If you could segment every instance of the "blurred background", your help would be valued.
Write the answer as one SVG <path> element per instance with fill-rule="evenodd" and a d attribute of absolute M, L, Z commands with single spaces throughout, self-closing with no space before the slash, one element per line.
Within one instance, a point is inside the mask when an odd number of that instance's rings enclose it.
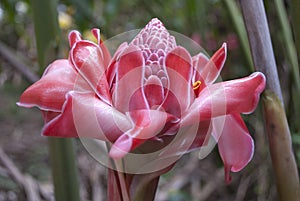
<path fill-rule="evenodd" d="M 50 161 L 48 152 L 47 139 L 39 134 L 44 123 L 40 112 L 36 109 L 27 109 L 16 107 L 20 95 L 30 84 L 28 77 L 24 76 L 24 72 L 38 74 L 46 67 L 38 65 L 32 9 L 29 0 L 20 1 L 14 0 L 1 0 L 0 5 L 0 143 L 1 150 L 0 155 L 0 201 L 23 201 L 28 200 L 28 193 L 23 184 L 30 184 L 38 194 L 40 200 L 53 200 L 53 187 L 51 177 Z M 224 41 L 228 43 L 228 57 L 222 75 L 223 80 L 231 79 L 249 75 L 254 70 L 249 55 L 249 47 L 242 42 L 247 37 L 239 29 L 244 26 L 241 19 L 238 1 L 222 0 L 189 0 L 185 1 L 175 0 L 158 1 L 136 0 L 129 1 L 121 0 L 60 0 L 57 7 L 63 53 L 62 57 L 66 58 L 69 50 L 67 38 L 69 31 L 75 29 L 81 32 L 84 38 L 91 39 L 90 29 L 96 27 L 101 29 L 101 33 L 104 40 L 129 30 L 143 28 L 152 18 L 157 17 L 164 23 L 166 28 L 183 34 L 200 44 L 206 51 L 210 55 L 220 47 Z M 254 158 L 246 168 L 240 172 L 232 174 L 233 180 L 229 186 L 224 183 L 223 165 L 216 148 L 207 158 L 199 161 L 197 153 L 192 153 L 185 156 L 179 161 L 174 170 L 161 178 L 157 195 L 157 200 L 179 201 L 190 200 L 216 200 L 225 201 L 240 200 L 277 201 L 276 188 L 269 155 L 267 140 L 264 130 L 260 106 L 258 106 L 256 112 L 244 117 L 251 134 L 255 140 L 255 151 Z M 291 130 L 294 148 L 299 170 L 300 164 L 300 135 L 297 126 L 300 121 L 294 117 L 295 101 L 290 97 L 293 92 L 292 63 L 288 54 L 284 28 L 279 24 L 280 12 L 274 3 L 270 1 L 265 1 L 271 36 L 287 112 Z M 80 175 L 80 187 L 82 200 L 106 200 L 106 169 L 91 158 L 77 139 L 76 144 L 77 161 Z M 283 9 L 286 13 L 289 20 L 292 19 L 290 0 L 285 0 Z"/>

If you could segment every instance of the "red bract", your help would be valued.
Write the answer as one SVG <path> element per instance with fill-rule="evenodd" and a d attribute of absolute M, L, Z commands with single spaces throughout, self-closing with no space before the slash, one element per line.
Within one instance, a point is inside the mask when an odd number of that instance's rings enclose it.
<path fill-rule="evenodd" d="M 22 95 L 18 104 L 25 107 L 37 106 L 42 110 L 45 118 L 44 135 L 62 137 L 89 137 L 113 143 L 109 153 L 112 158 L 121 158 L 130 152 L 145 153 L 155 151 L 168 145 L 176 136 L 180 130 L 184 130 L 183 141 L 178 147 L 172 146 L 171 152 L 176 154 L 199 148 L 207 143 L 206 138 L 212 135 L 218 143 L 220 154 L 225 164 L 226 178 L 229 182 L 229 171 L 240 171 L 252 158 L 254 145 L 240 113 L 249 113 L 253 111 L 258 103 L 259 97 L 265 86 L 265 78 L 263 74 L 258 72 L 244 78 L 229 81 L 214 83 L 218 76 L 224 64 L 227 52 L 225 43 L 209 60 L 202 52 L 192 58 L 186 49 L 177 45 L 174 37 L 170 35 L 161 22 L 157 19 L 153 19 L 130 43 L 122 43 L 111 59 L 107 49 L 100 40 L 100 31 L 94 28 L 93 33 L 98 40 L 98 44 L 82 39 L 79 33 L 74 31 L 69 34 L 70 49 L 69 60 L 58 60 L 49 65 L 41 79 L 28 88 Z M 182 149 L 184 144 L 188 144 L 188 148 Z M 188 130 L 196 125 L 196 129 Z"/>

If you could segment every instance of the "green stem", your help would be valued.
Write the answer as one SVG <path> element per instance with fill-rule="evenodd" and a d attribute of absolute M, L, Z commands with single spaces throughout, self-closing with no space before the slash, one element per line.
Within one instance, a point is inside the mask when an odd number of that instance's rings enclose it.
<path fill-rule="evenodd" d="M 124 172 L 123 163 L 123 159 L 115 159 L 114 161 L 116 169 L 116 171 L 119 182 L 122 198 L 123 198 L 122 201 L 130 201 L 129 193 L 128 188 L 128 182 L 126 182 L 126 174 Z"/>
<path fill-rule="evenodd" d="M 247 36 L 245 25 L 243 20 L 242 15 L 235 1 L 229 0 L 224 0 L 224 2 L 229 12 L 230 17 L 233 22 L 235 28 L 241 44 L 242 49 L 246 58 L 248 64 L 251 71 L 254 71 L 253 63 L 252 61 L 249 43 Z"/>
<path fill-rule="evenodd" d="M 74 147 L 72 139 L 54 138 L 49 138 L 49 144 L 53 178 L 55 190 L 55 201 L 66 201 L 68 200 L 73 201 L 80 201 L 79 188 L 77 166 L 75 160 Z"/>
<path fill-rule="evenodd" d="M 109 201 L 154 201 L 157 188 L 160 176 L 171 170 L 174 164 L 161 170 L 154 172 L 143 174 L 133 174 L 125 173 L 122 159 L 111 159 L 110 162 L 113 169 L 108 168 L 108 181 L 107 196 Z"/>
<path fill-rule="evenodd" d="M 280 86 L 276 64 L 269 30 L 264 7 L 263 1 L 259 0 L 240 0 L 241 7 L 250 45 L 251 53 L 256 70 L 260 71 L 264 73 L 267 79 L 266 88 L 272 90 L 279 98 L 283 105 L 283 99 Z"/>
<path fill-rule="evenodd" d="M 170 166 L 155 172 L 144 174 L 139 174 L 131 175 L 130 196 L 132 200 L 133 201 L 154 201 L 157 188 L 159 182 L 160 176 L 166 173 L 171 170 L 174 164 L 170 165 Z"/>
<path fill-rule="evenodd" d="M 49 138 L 50 156 L 51 160 L 53 181 L 54 183 L 55 197 L 56 201 L 65 201 L 69 200 L 76 201 L 80 201 L 79 191 L 78 174 L 76 166 L 73 143 L 73 139 L 61 139 Z M 39 65 L 41 66 L 40 70 L 40 74 L 42 74 L 44 67 L 59 56 L 59 47 L 60 31 L 58 26 L 57 11 L 57 4 L 56 0 L 32 0 L 30 1 L 33 14 L 33 18 L 35 26 L 35 31 Z"/>
<path fill-rule="evenodd" d="M 148 183 L 140 183 L 141 186 L 137 187 L 136 190 L 135 194 L 133 197 L 133 201 L 154 201 L 157 189 L 158 184 L 159 182 L 160 176 L 156 176 L 158 177 L 150 178 L 152 179 L 146 182 Z M 148 175 L 135 175 L 135 177 L 148 177 Z"/>
<path fill-rule="evenodd" d="M 33 19 L 35 27 L 35 33 L 37 48 L 38 56 L 38 60 L 40 67 L 39 73 L 42 74 L 46 65 L 47 65 L 59 56 L 60 32 L 58 25 L 57 12 L 56 7 L 57 3 L 56 0 L 31 0 L 31 6 L 33 13 Z"/>
<path fill-rule="evenodd" d="M 265 117 L 267 133 L 268 133 L 269 145 L 274 171 L 276 175 L 276 184 L 278 189 L 278 193 L 280 200 L 297 201 L 300 196 L 300 189 L 299 178 L 295 159 L 293 153 L 290 133 L 284 109 L 281 103 L 276 95 L 270 91 L 266 91 L 263 95 L 264 115 Z"/>
<path fill-rule="evenodd" d="M 267 91 L 264 95 L 263 103 L 264 109 L 264 117 L 269 139 L 269 146 L 272 159 L 273 168 L 275 173 L 277 188 L 280 200 L 285 201 L 285 200 L 294 201 L 299 200 L 299 193 L 300 189 L 298 172 L 291 146 L 291 138 L 285 112 L 283 108 L 283 101 L 279 83 L 275 60 L 268 27 L 263 1 L 259 0 L 240 0 L 251 49 L 254 64 L 257 69 L 265 73 L 267 79 L 267 83 L 266 87 Z"/>

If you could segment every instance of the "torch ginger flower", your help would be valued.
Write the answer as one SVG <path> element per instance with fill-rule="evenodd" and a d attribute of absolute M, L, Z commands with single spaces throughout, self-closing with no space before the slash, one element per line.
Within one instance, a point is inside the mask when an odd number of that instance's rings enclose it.
<path fill-rule="evenodd" d="M 146 27 L 129 43 L 121 44 L 112 58 L 100 39 L 100 31 L 93 28 L 93 33 L 98 40 L 98 44 L 82 39 L 78 31 L 72 31 L 69 35 L 70 50 L 69 59 L 56 60 L 49 65 L 41 79 L 28 88 L 21 96 L 18 106 L 31 107 L 36 106 L 43 111 L 45 122 L 42 132 L 45 136 L 68 137 L 88 137 L 111 142 L 109 156 L 113 158 L 121 158 L 138 149 L 155 150 L 174 138 L 179 129 L 197 125 L 196 133 L 184 133 L 185 138 L 190 141 L 187 151 L 199 148 L 205 144 L 205 140 L 208 135 L 212 135 L 218 143 L 219 151 L 225 166 L 226 181 L 230 180 L 229 173 L 238 171 L 245 167 L 252 158 L 254 149 L 254 143 L 239 113 L 251 113 L 256 108 L 260 93 L 265 89 L 265 78 L 262 73 L 256 72 L 247 77 L 223 82 L 214 83 L 220 73 L 226 59 L 227 50 L 225 43 L 210 59 L 201 53 L 192 57 L 186 49 L 177 45 L 174 37 L 170 35 L 161 22 L 157 19 L 152 19 Z"/>

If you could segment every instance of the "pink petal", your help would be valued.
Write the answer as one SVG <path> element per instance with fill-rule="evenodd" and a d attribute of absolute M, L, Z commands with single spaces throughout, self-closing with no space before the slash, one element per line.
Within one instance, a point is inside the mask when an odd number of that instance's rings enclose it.
<path fill-rule="evenodd" d="M 101 49 L 103 55 L 102 60 L 103 58 L 104 67 L 107 68 L 111 59 L 111 57 L 110 53 L 108 49 L 101 39 L 101 37 L 100 30 L 96 28 L 92 29 L 92 31 L 93 34 L 97 40 L 98 41 L 98 45 Z"/>
<path fill-rule="evenodd" d="M 188 52 L 183 48 L 178 46 L 167 54 L 165 61 L 166 68 L 168 73 L 170 86 L 169 87 L 170 92 L 175 95 L 176 98 L 180 105 L 180 106 L 181 107 L 176 109 L 180 111 L 185 111 L 194 99 L 194 93 L 191 85 L 192 73 L 193 70 L 191 65 L 191 58 Z M 173 107 L 173 105 L 167 102 L 168 98 L 167 99 L 165 105 L 167 107 Z"/>
<path fill-rule="evenodd" d="M 117 140 L 112 146 L 109 152 L 109 156 L 115 159 L 118 159 L 123 157 L 132 150 L 133 140 L 132 136 L 131 136 L 126 133 L 126 134 L 121 135 Z"/>
<path fill-rule="evenodd" d="M 192 105 L 187 111 L 182 121 L 182 125 L 188 125 L 215 117 L 235 113 L 250 113 L 255 109 L 258 102 L 260 93 L 264 90 L 265 86 L 265 77 L 261 72 L 256 72 L 247 77 L 243 78 L 214 84 L 203 89 L 198 98 L 196 98 Z"/>
<path fill-rule="evenodd" d="M 41 79 L 32 85 L 21 95 L 20 100 L 17 104 L 24 107 L 31 107 L 36 106 L 43 110 L 49 111 L 53 111 L 57 112 L 61 111 L 63 104 L 65 101 L 65 94 L 74 89 L 74 83 L 76 79 L 77 74 L 69 64 L 68 60 L 57 60 L 50 64 L 47 68 L 44 74 Z"/>
<path fill-rule="evenodd" d="M 45 125 L 47 123 L 62 113 L 59 112 L 47 111 L 42 111 L 44 121 Z"/>
<path fill-rule="evenodd" d="M 200 122 L 197 129 L 197 133 L 194 140 L 189 149 L 189 150 L 193 150 L 207 145 L 208 140 L 211 133 L 211 120 L 205 120 Z"/>
<path fill-rule="evenodd" d="M 77 42 L 82 40 L 81 35 L 78 31 L 74 30 L 70 32 L 68 37 L 69 39 L 69 45 L 71 49 Z"/>
<path fill-rule="evenodd" d="M 103 62 L 106 69 L 107 69 L 111 60 L 111 56 L 109 51 L 104 42 L 101 41 L 100 43 L 100 47 L 102 51 L 103 55 Z"/>
<path fill-rule="evenodd" d="M 164 88 L 163 88 L 161 80 L 156 76 L 151 75 L 147 80 L 144 87 L 144 93 L 148 102 L 150 108 L 159 106 L 160 104 L 161 106 L 164 96 Z"/>
<path fill-rule="evenodd" d="M 203 54 L 204 53 L 200 53 L 192 57 L 193 65 L 194 69 L 198 71 L 199 72 L 201 72 L 206 65 L 209 61 L 208 57 Z"/>
<path fill-rule="evenodd" d="M 120 158 L 122 157 L 135 148 L 145 142 L 145 141 L 154 137 L 161 131 L 168 122 L 172 121 L 176 121 L 177 118 L 162 111 L 156 110 L 136 110 L 129 113 L 132 120 L 134 127 L 124 134 L 117 139 L 111 148 L 109 155 L 114 158 Z"/>
<path fill-rule="evenodd" d="M 107 79 L 110 87 L 112 88 L 113 82 L 116 80 L 114 80 L 116 77 L 117 67 L 116 63 L 119 58 L 121 53 L 128 47 L 128 43 L 126 42 L 125 42 L 121 44 L 116 51 L 113 56 L 107 69 L 106 76 L 107 74 Z"/>
<path fill-rule="evenodd" d="M 239 114 L 233 114 L 226 116 L 222 131 L 218 143 L 219 152 L 224 163 L 225 169 L 225 173 L 226 183 L 230 182 L 230 171 L 235 172 L 239 171 L 245 167 L 253 157 L 254 149 L 254 143 L 245 124 L 243 120 Z M 216 126 L 218 125 L 213 125 Z"/>
<path fill-rule="evenodd" d="M 66 137 L 89 137 L 107 141 L 113 141 L 119 137 L 123 133 L 131 127 L 131 125 L 127 117 L 123 114 L 119 112 L 112 107 L 103 102 L 96 97 L 94 93 L 83 93 L 71 92 L 67 94 L 67 99 L 61 114 L 46 124 L 43 130 L 43 134 L 47 136 Z"/>
<path fill-rule="evenodd" d="M 200 74 L 204 80 L 207 86 L 208 85 L 209 85 L 215 81 L 219 75 L 224 65 L 226 59 L 227 53 L 227 47 L 225 42 L 220 49 L 214 54 L 204 68 L 200 69 Z"/>
<path fill-rule="evenodd" d="M 116 67 L 117 71 L 116 76 L 116 82 L 115 87 L 113 93 L 113 101 L 114 105 L 119 111 L 124 112 L 139 109 L 143 109 L 148 108 L 147 101 L 144 94 L 142 86 L 143 78 L 143 68 L 144 62 L 142 54 L 140 50 L 136 47 L 131 45 L 122 52 L 118 59 L 116 63 Z"/>
<path fill-rule="evenodd" d="M 79 73 L 85 80 L 89 85 L 94 92 L 104 101 L 109 104 L 111 103 L 111 99 L 109 91 L 109 88 L 105 73 L 105 67 L 102 50 L 101 51 L 100 47 L 93 43 L 88 41 L 78 41 L 72 48 L 70 53 L 70 57 L 71 61 L 75 68 Z"/>
<path fill-rule="evenodd" d="M 179 102 L 181 100 L 176 97 L 178 96 L 177 94 L 173 94 L 173 91 L 169 90 L 167 93 L 167 96 L 165 100 L 162 105 L 163 108 L 166 112 L 178 117 L 178 118 L 182 118 L 181 117 L 185 110 L 181 106 Z M 183 80 L 181 79 L 180 79 L 181 81 Z M 183 81 L 184 83 L 186 82 L 184 81 Z"/>
<path fill-rule="evenodd" d="M 132 70 L 135 70 L 137 67 L 139 70 L 143 70 L 141 69 L 144 65 L 143 66 L 144 63 L 142 53 L 138 47 L 131 45 L 130 45 L 120 53 L 119 57 L 117 58 L 118 62 L 117 61 L 118 68 L 117 70 L 118 80 L 122 79 L 125 75 Z M 139 77 L 142 78 L 142 76 Z"/>
<path fill-rule="evenodd" d="M 177 47 L 170 51 L 167 55 L 165 61 L 165 65 L 167 69 L 167 70 L 171 69 L 175 71 L 180 75 L 188 82 L 191 80 L 192 73 L 191 58 L 190 54 L 183 47 L 177 46 Z"/>
<path fill-rule="evenodd" d="M 154 142 L 160 146 L 157 146 L 161 149 L 165 149 L 160 156 L 169 157 L 179 156 L 183 154 L 187 153 L 191 151 L 198 150 L 208 145 L 208 142 L 210 138 L 212 129 L 211 120 L 207 120 L 199 123 L 187 126 L 183 126 L 179 124 L 174 124 L 173 127 L 176 131 L 176 135 L 162 135 L 161 138 L 162 143 Z M 149 144 L 148 140 L 145 144 Z M 154 145 L 151 146 L 152 150 Z M 143 146 L 141 147 L 144 147 L 144 143 Z"/>
<path fill-rule="evenodd" d="M 91 31 L 94 36 L 97 40 L 99 46 L 100 46 L 101 40 L 101 38 L 100 29 L 96 28 L 93 28 Z"/>
<path fill-rule="evenodd" d="M 198 55 L 192 57 L 193 66 L 193 70 L 192 83 L 194 83 L 198 81 L 202 81 L 200 82 L 202 83 L 198 89 L 194 90 L 194 91 L 197 97 L 200 92 L 206 85 L 206 84 L 200 73 L 209 61 L 209 60 L 203 53 L 199 53 Z"/>

